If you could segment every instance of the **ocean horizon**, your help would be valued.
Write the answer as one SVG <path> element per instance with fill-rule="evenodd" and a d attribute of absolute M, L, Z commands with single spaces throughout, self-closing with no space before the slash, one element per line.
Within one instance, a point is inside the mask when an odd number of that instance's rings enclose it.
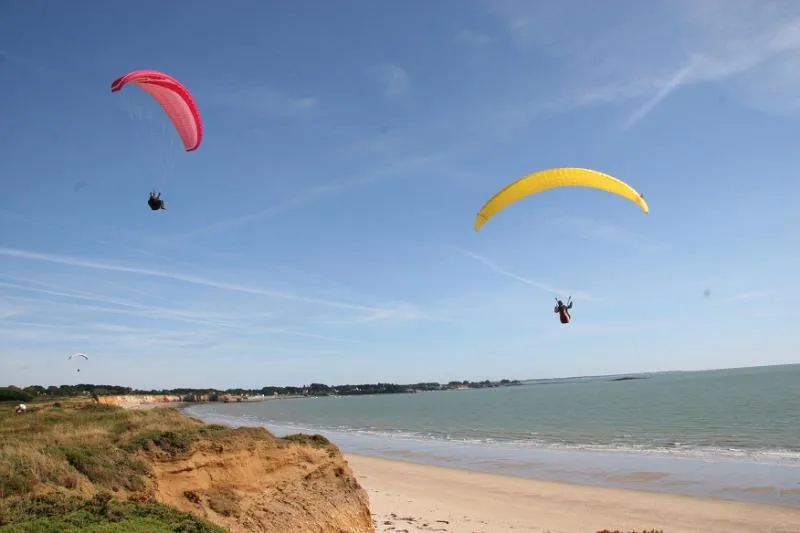
<path fill-rule="evenodd" d="M 800 506 L 800 424 L 796 423 L 800 399 L 800 364 L 729 369 L 529 380 L 518 386 L 385 395 L 316 397 L 257 402 L 197 404 L 186 408 L 187 413 L 206 421 L 235 426 L 263 426 L 280 435 L 296 432 L 322 433 L 347 452 L 538 478 L 653 490 Z M 638 376 L 643 379 L 614 380 L 626 376 Z"/>

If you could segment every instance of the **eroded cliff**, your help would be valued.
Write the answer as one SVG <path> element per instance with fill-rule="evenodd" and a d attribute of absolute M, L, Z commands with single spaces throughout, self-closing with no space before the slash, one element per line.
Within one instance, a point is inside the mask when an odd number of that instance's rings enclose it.
<path fill-rule="evenodd" d="M 359 485 L 340 451 L 322 437 L 296 436 L 278 439 L 263 428 L 233 429 L 201 423 L 173 409 L 127 410 L 97 404 L 67 405 L 39 405 L 24 416 L 3 412 L 0 436 L 0 523 L 24 523 L 36 520 L 58 520 L 57 513 L 105 513 L 104 497 L 151 507 L 156 502 L 199 516 L 232 532 L 261 531 L 296 533 L 374 533 L 366 492 Z M 94 497 L 96 501 L 84 509 L 74 502 Z"/>
<path fill-rule="evenodd" d="M 111 396 L 100 396 L 96 398 L 97 403 L 104 405 L 108 405 L 125 408 L 140 406 L 179 402 L 182 400 L 181 396 L 175 395 L 115 395 Z"/>
<path fill-rule="evenodd" d="M 374 531 L 371 520 L 367 494 L 359 485 L 338 449 L 323 438 L 295 437 L 288 440 L 275 438 L 262 428 L 242 428 L 227 431 L 213 439 L 205 439 L 193 445 L 191 452 L 178 457 L 161 454 L 150 455 L 159 500 L 176 508 L 201 515 L 233 532 L 268 531 L 338 533 L 343 531 L 355 533 Z"/>

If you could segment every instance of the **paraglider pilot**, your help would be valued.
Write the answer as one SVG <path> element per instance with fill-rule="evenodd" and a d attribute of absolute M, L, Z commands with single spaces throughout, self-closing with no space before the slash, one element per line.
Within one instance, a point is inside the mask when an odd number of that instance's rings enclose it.
<path fill-rule="evenodd" d="M 556 299 L 557 303 L 554 309 L 554 313 L 559 314 L 559 319 L 562 324 L 568 324 L 571 320 L 571 316 L 569 310 L 572 308 L 573 304 L 570 297 L 569 303 L 565 305 L 560 299 Z"/>
<path fill-rule="evenodd" d="M 161 193 L 151 192 L 149 196 L 148 203 L 149 207 L 153 210 L 166 209 L 164 201 L 160 199 Z"/>

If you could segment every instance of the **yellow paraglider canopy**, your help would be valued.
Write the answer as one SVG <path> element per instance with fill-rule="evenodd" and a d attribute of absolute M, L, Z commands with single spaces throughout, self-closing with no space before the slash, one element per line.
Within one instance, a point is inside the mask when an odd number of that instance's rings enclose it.
<path fill-rule="evenodd" d="M 507 186 L 489 199 L 476 216 L 474 227 L 475 231 L 479 231 L 486 222 L 502 210 L 525 197 L 550 189 L 564 187 L 585 187 L 599 189 L 625 198 L 639 206 L 645 214 L 649 214 L 649 207 L 643 196 L 626 183 L 612 176 L 594 170 L 579 168 L 556 168 L 536 172 L 523 177 Z"/>

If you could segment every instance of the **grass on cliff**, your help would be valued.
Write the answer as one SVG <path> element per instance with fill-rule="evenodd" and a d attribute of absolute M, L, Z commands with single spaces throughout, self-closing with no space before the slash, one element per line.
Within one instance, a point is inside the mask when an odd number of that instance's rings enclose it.
<path fill-rule="evenodd" d="M 54 493 L 43 496 L 15 500 L 3 508 L 4 516 L 0 528 L 5 533 L 76 533 L 80 532 L 103 533 L 224 533 L 224 529 L 209 523 L 189 513 L 185 513 L 154 502 L 141 503 L 116 500 L 108 493 L 100 493 L 90 499 Z"/>
<path fill-rule="evenodd" d="M 165 453 L 174 453 L 173 438 L 174 434 L 185 451 L 187 442 L 210 430 L 199 423 L 170 410 L 130 411 L 88 403 L 75 402 L 57 405 L 39 405 L 36 411 L 17 416 L 5 405 L 0 411 L 0 498 L 25 495 L 48 488 L 62 488 L 89 495 L 100 490 L 134 493 L 146 491 L 147 469 L 145 463 L 130 452 L 153 446 L 162 448 Z"/>
<path fill-rule="evenodd" d="M 229 429 L 218 425 L 207 425 L 184 415 L 175 409 L 126 410 L 85 401 L 63 401 L 31 405 L 28 413 L 16 415 L 11 404 L 0 404 L 0 528 L 4 531 L 217 531 L 201 521 L 184 529 L 175 529 L 174 520 L 184 520 L 183 515 L 169 515 L 163 506 L 153 506 L 154 488 L 147 461 L 153 459 L 169 459 L 189 453 L 199 441 L 220 451 L 246 443 L 245 434 L 283 447 L 291 442 L 315 447 L 332 446 L 320 437 L 294 436 L 288 440 L 276 438 L 262 428 Z M 109 494 L 114 498 L 98 508 L 97 494 Z M 112 522 L 108 516 L 119 517 Z"/>

